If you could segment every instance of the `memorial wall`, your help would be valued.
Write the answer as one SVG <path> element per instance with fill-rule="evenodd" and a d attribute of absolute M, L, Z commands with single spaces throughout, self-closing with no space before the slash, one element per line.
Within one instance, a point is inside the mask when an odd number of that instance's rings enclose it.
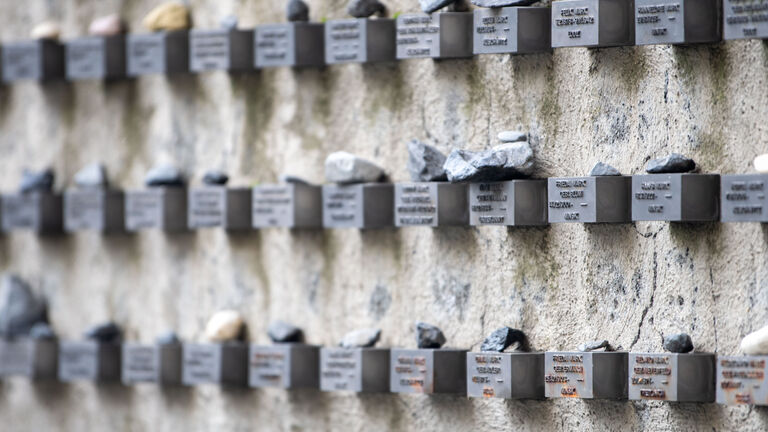
<path fill-rule="evenodd" d="M 87 217 L 65 219 L 66 233 L 48 234 L 16 229 L 4 210 L 0 240 L 0 273 L 18 275 L 47 305 L 47 320 L 60 341 L 57 379 L 37 381 L 17 376 L 0 378 L 0 417 L 3 430 L 531 430 L 768 430 L 768 411 L 752 398 L 733 405 L 715 402 L 713 385 L 729 388 L 722 367 L 739 367 L 720 358 L 743 355 L 742 338 L 768 324 L 768 230 L 760 221 L 763 196 L 753 177 L 729 179 L 715 175 L 757 174 L 755 157 L 768 152 L 768 42 L 757 38 L 720 42 L 719 27 L 706 28 L 709 9 L 721 23 L 720 2 L 656 2 L 684 8 L 661 9 L 687 28 L 655 28 L 636 36 L 620 24 L 649 23 L 655 6 L 612 0 L 535 3 L 551 10 L 506 18 L 487 8 L 479 24 L 520 27 L 516 55 L 505 54 L 499 38 L 466 47 L 448 37 L 417 39 L 434 31 L 449 35 L 476 30 L 469 18 L 422 21 L 417 0 L 385 1 L 398 30 L 426 24 L 430 30 L 392 31 L 398 61 L 379 62 L 375 33 L 361 52 L 328 53 L 316 48 L 327 32 L 351 29 L 331 21 L 348 17 L 346 0 L 308 1 L 310 24 L 253 31 L 255 26 L 286 22 L 286 2 L 194 0 L 188 3 L 193 29 L 216 30 L 235 21 L 242 32 L 191 33 L 192 73 L 172 73 L 179 60 L 158 54 L 124 67 L 138 76 L 119 79 L 121 69 L 107 60 L 98 70 L 69 67 L 69 80 L 8 80 L 34 66 L 2 66 L 7 83 L 0 85 L 0 184 L 4 208 L 23 208 L 25 194 L 14 195 L 25 172 L 53 168 L 55 193 L 66 191 L 65 202 L 112 209 L 97 224 Z M 130 34 L 149 34 L 144 19 L 160 0 L 0 2 L 0 45 L 27 39 L 41 21 L 59 21 L 63 42 L 87 35 L 92 20 L 116 12 L 126 21 Z M 434 189 L 397 185 L 412 182 L 408 151 L 431 151 L 411 141 L 431 145 L 454 161 L 531 147 L 506 184 L 480 175 L 471 183 L 433 184 Z M 382 168 L 394 188 L 376 184 L 326 187 L 324 230 L 317 212 L 292 209 L 258 222 L 250 207 L 280 194 L 281 180 L 290 175 L 318 185 L 334 182 L 333 157 L 340 157 L 337 168 L 373 169 L 352 154 Z M 440 226 L 393 226 L 393 207 L 377 207 L 387 196 L 466 200 L 467 214 L 446 214 Z M 525 333 L 504 333 L 504 341 L 545 354 L 512 354 L 511 370 L 526 370 L 509 392 L 489 389 L 488 378 L 464 374 L 458 390 L 450 388 L 457 364 L 492 373 L 508 354 L 487 354 L 492 331 L 508 326 Z M 380 329 L 377 348 L 392 348 L 393 358 L 367 349 L 317 350 L 302 344 L 271 344 L 299 340 L 289 323 L 301 329 L 305 344 L 336 348 L 351 330 Z M 162 350 L 178 367 L 143 376 L 159 335 L 165 347 L 178 344 L 171 331 L 185 344 L 183 375 L 178 366 L 181 351 Z M 94 198 L 86 192 L 91 163 L 103 163 L 111 188 Z M 227 210 L 249 218 L 212 219 L 206 203 L 224 200 L 218 176 L 228 174 Z M 543 199 L 538 213 L 494 213 L 498 193 L 517 205 Z M 304 48 L 273 56 L 257 48 L 287 34 Z M 696 166 L 650 175 L 673 152 L 694 160 Z M 19 218 L 45 229 L 48 204 L 43 197 Z M 121 355 L 138 365 L 123 385 L 97 379 L 121 375 L 114 367 Z M 293 388 L 318 381 L 303 371 L 340 367 L 323 389 Z M 302 202 L 321 202 L 320 190 L 295 181 L 286 183 Z M 767 36 L 735 22 L 724 30 L 730 38 Z M 361 379 L 349 385 L 343 378 L 345 364 L 361 364 Z M 343 212 L 346 194 L 354 194 L 363 221 Z M 681 332 L 690 335 L 696 354 L 672 348 Z M 254 374 L 253 367 L 274 368 L 276 359 L 290 363 L 292 371 Z M 405 374 L 421 367 L 435 372 L 433 384 Z M 589 175 L 600 161 L 625 176 Z M 222 60 L 204 50 L 225 43 L 232 54 Z M 174 186 L 174 165 L 197 195 Z M 237 336 L 237 312 L 245 322 L 239 343 L 210 344 Z M 729 191 L 749 205 L 725 212 Z M 176 385 L 137 384 L 167 374 Z M 643 388 L 664 373 L 664 390 Z M 600 193 L 626 206 L 605 209 Z M 80 47 L 85 64 L 95 48 L 86 41 Z M 404 394 L 424 388 L 461 394 Z M 411 215 L 397 224 L 433 222 Z M 109 343 L 122 332 L 123 353 Z M 279 388 L 263 388 L 261 379 L 280 381 Z M 764 383 L 766 363 L 752 365 Z M 293 229 L 276 227 L 292 213 Z M 199 200 L 201 212 L 187 212 L 187 204 Z M 176 42 L 170 35 L 162 41 L 169 53 Z M 578 383 L 567 389 L 556 386 L 573 378 Z M 47 181 L 28 173 L 24 181 Z M 164 70 L 146 76 L 140 68 Z"/>

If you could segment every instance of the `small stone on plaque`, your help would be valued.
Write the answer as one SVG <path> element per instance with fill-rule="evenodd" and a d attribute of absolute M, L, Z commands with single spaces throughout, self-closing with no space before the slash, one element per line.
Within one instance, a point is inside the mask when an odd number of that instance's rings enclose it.
<path fill-rule="evenodd" d="M 208 341 L 217 342 L 233 341 L 241 339 L 244 334 L 245 324 L 243 319 L 239 312 L 232 310 L 221 310 L 212 315 L 205 327 L 205 336 Z"/>
<path fill-rule="evenodd" d="M 743 338 L 740 344 L 740 348 L 746 355 L 768 355 L 768 326 L 765 326 L 749 334 Z"/>
<path fill-rule="evenodd" d="M 142 22 L 145 28 L 153 32 L 164 31 L 187 30 L 191 25 L 188 7 L 181 3 L 172 1 L 163 3 L 152 9 L 144 18 Z"/>
<path fill-rule="evenodd" d="M 325 161 L 325 176 L 327 181 L 333 183 L 345 184 L 374 182 L 378 182 L 385 178 L 386 174 L 382 168 L 367 160 L 358 157 L 348 152 L 339 151 L 329 154 Z"/>
<path fill-rule="evenodd" d="M 469 12 L 443 12 L 434 14 L 401 14 L 396 19 L 397 40 L 397 59 L 431 58 L 436 59 L 461 58 L 471 57 L 473 53 L 473 40 L 472 36 L 473 22 L 473 14 Z"/>
<path fill-rule="evenodd" d="M 350 0 L 347 6 L 347 13 L 351 16 L 357 18 L 367 18 L 376 14 L 382 15 L 386 13 L 386 6 L 378 0 Z"/>
<path fill-rule="evenodd" d="M 127 27 L 125 23 L 118 14 L 112 14 L 100 17 L 95 19 L 90 23 L 88 33 L 94 36 L 112 36 L 122 34 L 127 31 Z"/>
<path fill-rule="evenodd" d="M 564 0 L 552 2 L 552 19 L 551 36 L 553 48 L 566 47 L 587 47 L 594 48 L 618 46 L 630 46 L 635 44 L 635 26 L 633 2 L 609 0 Z"/>
<path fill-rule="evenodd" d="M 271 322 L 268 328 L 268 337 L 274 342 L 278 343 L 301 342 L 303 341 L 303 333 L 300 328 L 291 324 L 280 320 Z"/>
<path fill-rule="evenodd" d="M 545 397 L 550 398 L 611 399 L 626 399 L 628 390 L 628 354 L 624 352 L 608 351 L 611 345 L 604 341 L 597 341 L 582 345 L 579 352 L 545 352 Z M 606 351 L 594 351 L 597 349 L 606 349 Z"/>

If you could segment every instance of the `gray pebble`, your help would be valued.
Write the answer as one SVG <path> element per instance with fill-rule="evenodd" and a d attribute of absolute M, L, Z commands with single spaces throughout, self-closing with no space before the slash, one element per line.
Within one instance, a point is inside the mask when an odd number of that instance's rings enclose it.
<path fill-rule="evenodd" d="M 300 0 L 290 0 L 287 6 L 287 20 L 290 22 L 304 22 L 309 21 L 309 7 L 304 1 Z"/>
<path fill-rule="evenodd" d="M 688 334 L 684 333 L 679 333 L 681 334 L 676 334 L 663 338 L 663 345 L 664 349 L 670 352 L 675 353 L 688 353 L 694 350 L 694 347 L 691 338 Z"/>
<path fill-rule="evenodd" d="M 366 18 L 375 14 L 384 15 L 386 11 L 385 5 L 377 0 L 350 0 L 347 7 L 347 11 L 350 16 L 357 18 Z"/>
<path fill-rule="evenodd" d="M 268 328 L 268 335 L 273 342 L 285 343 L 288 342 L 301 342 L 303 339 L 303 333 L 301 329 L 293 325 L 282 321 L 278 320 L 271 323 Z"/>
<path fill-rule="evenodd" d="M 185 182 L 182 173 L 174 166 L 170 164 L 159 164 L 150 170 L 145 177 L 145 184 L 150 187 L 158 187 L 162 186 L 177 187 L 184 186 Z"/>
<path fill-rule="evenodd" d="M 590 171 L 589 176 L 620 176 L 621 174 L 617 169 L 610 165 L 606 164 L 602 162 L 597 162 L 594 166 Z"/>
<path fill-rule="evenodd" d="M 472 4 L 480 7 L 493 8 L 505 7 L 516 6 L 528 6 L 540 0 L 472 0 Z"/>
<path fill-rule="evenodd" d="M 227 15 L 227 16 L 220 20 L 220 27 L 221 29 L 230 30 L 236 30 L 238 26 L 238 20 L 237 16 L 231 15 Z"/>
<path fill-rule="evenodd" d="M 91 163 L 80 170 L 75 174 L 74 179 L 75 185 L 81 188 L 106 188 L 108 185 L 107 175 L 104 166 L 98 163 Z"/>
<path fill-rule="evenodd" d="M 204 184 L 209 185 L 226 185 L 229 179 L 228 175 L 224 172 L 219 170 L 212 170 L 205 173 L 202 180 Z"/>
<path fill-rule="evenodd" d="M 606 351 L 613 351 L 613 349 L 607 340 L 597 340 L 599 341 L 594 341 L 583 343 L 578 346 L 578 351 L 585 352 L 595 351 L 600 349 L 604 349 Z"/>
<path fill-rule="evenodd" d="M 383 169 L 373 163 L 347 152 L 340 151 L 332 153 L 326 158 L 325 165 L 325 172 L 326 180 L 332 183 L 347 184 L 373 182 L 381 181 L 385 177 L 385 173 Z"/>
<path fill-rule="evenodd" d="M 47 192 L 52 191 L 54 182 L 54 174 L 52 168 L 47 168 L 41 171 L 31 171 L 26 169 L 23 171 L 20 186 L 20 192 L 25 193 L 40 191 L 38 192 Z"/>
<path fill-rule="evenodd" d="M 341 340 L 339 345 L 344 348 L 362 348 L 373 347 L 378 342 L 382 330 L 374 328 L 366 328 L 364 329 L 360 329 L 347 333 Z"/>
<path fill-rule="evenodd" d="M 696 163 L 691 159 L 677 153 L 672 153 L 664 158 L 654 159 L 648 162 L 646 166 L 646 172 L 654 174 L 659 173 L 685 173 L 693 171 L 696 169 Z"/>
<path fill-rule="evenodd" d="M 121 341 L 122 332 L 119 326 L 111 321 L 107 323 L 99 324 L 89 329 L 84 333 L 84 337 L 89 340 L 96 341 L 102 343 L 117 343 Z"/>
<path fill-rule="evenodd" d="M 509 327 L 502 327 L 491 333 L 484 341 L 481 346 L 481 351 L 486 352 L 503 352 L 512 345 L 517 344 L 517 349 L 521 351 L 526 351 L 529 349 L 526 335 L 521 330 L 513 329 Z"/>
<path fill-rule="evenodd" d="M 308 181 L 300 177 L 294 175 L 286 174 L 285 174 L 280 177 L 280 182 L 283 183 L 299 184 L 304 185 L 309 185 L 312 184 Z"/>
<path fill-rule="evenodd" d="M 47 305 L 44 300 L 36 297 L 28 285 L 20 277 L 13 275 L 7 275 L 3 277 L 0 289 L 0 337 L 9 338 L 28 336 L 35 324 L 47 322 Z"/>
<path fill-rule="evenodd" d="M 422 182 L 445 181 L 447 177 L 443 167 L 446 160 L 446 156 L 434 147 L 416 140 L 413 140 L 408 143 L 409 158 L 407 167 L 412 181 L 417 182 Z"/>
<path fill-rule="evenodd" d="M 446 343 L 446 339 L 442 331 L 437 327 L 427 323 L 417 321 L 416 326 L 417 344 L 418 348 L 440 348 Z"/>
<path fill-rule="evenodd" d="M 528 137 L 527 133 L 519 131 L 501 131 L 497 136 L 498 140 L 499 140 L 503 143 L 520 142 L 527 141 Z"/>
<path fill-rule="evenodd" d="M 424 12 L 429 14 L 434 12 L 440 9 L 453 3 L 456 0 L 419 0 L 420 7 Z"/>
<path fill-rule="evenodd" d="M 170 330 L 162 334 L 156 338 L 155 342 L 159 345 L 175 345 L 180 343 L 180 339 L 174 331 Z"/>
<path fill-rule="evenodd" d="M 54 340 L 58 338 L 55 333 L 48 323 L 41 322 L 34 325 L 31 329 L 29 333 L 29 337 L 34 340 Z"/>
<path fill-rule="evenodd" d="M 453 150 L 447 159 L 444 167 L 450 182 L 483 182 L 502 181 L 529 177 L 534 171 L 534 158 L 533 151 L 527 142 L 516 142 L 514 143 L 506 143 L 481 152 L 474 152 L 463 150 Z"/>

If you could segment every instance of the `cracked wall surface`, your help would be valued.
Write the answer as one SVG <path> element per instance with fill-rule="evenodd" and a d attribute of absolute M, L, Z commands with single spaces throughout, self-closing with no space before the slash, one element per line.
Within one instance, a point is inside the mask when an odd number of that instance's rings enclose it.
<path fill-rule="evenodd" d="M 91 233 L 52 238 L 17 233 L 0 238 L 0 270 L 19 273 L 50 299 L 52 322 L 63 338 L 77 338 L 88 326 L 111 318 L 125 327 L 127 340 L 148 341 L 171 327 L 187 340 L 199 340 L 207 317 L 220 308 L 236 308 L 246 316 L 250 341 L 265 342 L 268 321 L 279 318 L 302 325 L 311 343 L 333 345 L 348 330 L 366 326 L 381 326 L 383 346 L 414 347 L 413 322 L 417 318 L 441 326 L 451 346 L 476 349 L 491 330 L 506 324 L 526 331 L 535 350 L 574 349 L 580 342 L 602 338 L 633 351 L 660 351 L 663 334 L 689 332 L 698 350 L 734 355 L 742 336 L 768 322 L 768 229 L 756 223 L 687 225 L 639 223 L 610 226 L 560 225 L 537 229 L 468 228 L 295 232 L 278 229 L 228 235 L 218 229 L 177 236 L 148 231 L 135 236 L 106 237 Z M 23 167 L 55 166 L 58 188 L 70 186 L 73 173 L 91 161 L 104 161 L 115 185 L 140 187 L 144 173 L 159 160 L 173 160 L 198 180 L 207 168 L 227 169 L 235 185 L 275 181 L 281 173 L 300 174 L 322 183 L 323 161 L 328 152 L 344 149 L 380 163 L 396 182 L 408 180 L 406 142 L 415 137 L 447 151 L 454 147 L 481 149 L 493 145 L 499 130 L 530 130 L 540 177 L 585 175 L 596 161 L 608 162 L 627 174 L 641 173 L 647 160 L 675 151 L 694 157 L 705 172 L 728 173 L 751 172 L 751 158 L 766 151 L 768 140 L 768 42 L 739 41 L 695 47 L 650 46 L 598 50 L 560 49 L 551 54 L 523 56 L 490 55 L 455 61 L 416 60 L 376 66 L 349 65 L 307 70 L 275 69 L 239 77 L 220 73 L 175 78 L 151 77 L 114 83 L 18 84 L 0 89 L 0 189 L 15 189 Z M 23 379 L 0 383 L 0 413 L 4 430 L 210 430 L 214 429 L 315 430 L 623 430 L 766 430 L 768 411 L 758 408 L 648 402 L 470 400 L 454 397 L 363 396 L 263 390 L 225 391 L 214 388 L 164 391 L 154 387 L 110 388 L 86 383 L 66 386 L 32 385 Z M 155 1 L 30 0 L 0 3 L 0 37 L 4 41 L 25 37 L 35 22 L 52 17 L 63 21 L 65 38 L 83 34 L 93 17 L 120 10 L 135 30 Z M 192 0 L 193 18 L 198 27 L 214 27 L 227 14 L 237 14 L 243 27 L 283 20 L 283 3 L 260 0 Z M 343 17 L 346 1 L 310 1 L 312 19 Z M 390 11 L 416 12 L 416 1 L 389 1 Z"/>

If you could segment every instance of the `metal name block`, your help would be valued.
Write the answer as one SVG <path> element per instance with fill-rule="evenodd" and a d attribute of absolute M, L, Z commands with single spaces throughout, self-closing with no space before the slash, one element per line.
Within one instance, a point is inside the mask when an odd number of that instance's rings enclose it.
<path fill-rule="evenodd" d="M 242 387 L 246 386 L 248 377 L 248 345 L 241 342 L 228 342 L 221 344 L 191 344 L 187 343 L 183 344 L 182 373 L 182 381 L 184 385 L 191 386 L 205 384 L 215 384 Z"/>
<path fill-rule="evenodd" d="M 189 34 L 189 52 L 190 70 L 194 72 L 200 72 L 216 70 L 226 70 L 232 72 L 245 72 L 254 70 L 254 30 L 204 30 L 194 29 Z"/>
<path fill-rule="evenodd" d="M 394 185 L 385 183 L 370 183 L 366 184 L 340 185 L 322 185 L 323 207 L 323 226 L 327 228 L 355 228 L 362 229 L 392 227 L 394 223 Z"/>
<path fill-rule="evenodd" d="M 716 363 L 716 400 L 718 404 L 733 405 L 768 405 L 768 356 L 717 356 Z"/>
<path fill-rule="evenodd" d="M 249 387 L 262 388 L 270 387 L 286 389 L 309 388 L 319 388 L 319 368 L 320 347 L 297 343 L 287 343 L 267 346 L 251 345 L 249 363 Z"/>
<path fill-rule="evenodd" d="M 545 397 L 550 398 L 612 399 L 627 399 L 628 385 L 628 354 L 624 352 L 545 352 Z"/>
<path fill-rule="evenodd" d="M 704 174 L 652 174 L 632 176 L 632 221 L 706 222 L 719 220 L 720 208 L 720 176 Z"/>
<path fill-rule="evenodd" d="M 250 229 L 252 224 L 251 219 L 251 188 L 229 188 L 222 186 L 206 186 L 202 187 L 189 189 L 189 204 L 188 213 L 189 227 L 193 229 L 200 228 L 222 227 L 228 230 L 235 230 Z"/>
<path fill-rule="evenodd" d="M 505 182 L 483 183 L 471 183 L 469 191 L 470 221 L 471 226 L 489 225 L 522 226 L 539 226 L 548 224 L 547 197 L 547 180 L 514 180 Z"/>
<path fill-rule="evenodd" d="M 127 39 L 127 74 L 132 77 L 144 75 L 189 73 L 189 32 L 184 30 L 169 32 L 162 32 L 146 34 L 128 34 Z"/>
<path fill-rule="evenodd" d="M 322 187 L 295 183 L 261 185 L 253 188 L 252 197 L 252 214 L 253 228 L 285 227 L 290 228 L 321 228 L 323 224 L 322 211 Z"/>
<path fill-rule="evenodd" d="M 179 187 L 154 187 L 141 190 L 126 191 L 125 198 L 125 222 L 127 231 L 136 231 L 144 229 L 159 229 L 167 231 L 179 231 L 187 229 L 187 193 L 185 188 Z"/>
<path fill-rule="evenodd" d="M 766 19 L 766 13 L 768 13 L 768 0 L 754 0 L 750 1 L 740 0 L 723 0 L 724 20 L 724 40 L 747 39 L 768 39 L 768 19 Z"/>
<path fill-rule="evenodd" d="M 721 38 L 720 0 L 635 0 L 636 40 L 637 45 L 668 44 L 686 44 L 719 42 Z"/>
<path fill-rule="evenodd" d="M 34 380 L 49 380 L 58 378 L 58 342 L 54 340 L 33 340 L 22 339 L 18 340 L 0 340 L 0 377 L 22 376 Z"/>
<path fill-rule="evenodd" d="M 397 17 L 397 37 L 396 41 L 397 49 L 397 59 L 432 58 L 436 59 L 463 58 L 471 57 L 473 45 L 472 36 L 473 14 L 469 12 L 444 12 L 432 14 L 402 14 Z"/>
<path fill-rule="evenodd" d="M 64 227 L 67 232 L 72 232 L 84 230 L 93 230 L 107 233 L 114 232 L 121 232 L 125 230 L 125 212 L 124 195 L 122 191 L 102 189 L 71 189 L 64 192 Z"/>
<path fill-rule="evenodd" d="M 399 227 L 412 226 L 427 226 L 431 227 L 459 225 L 469 225 L 468 185 L 464 184 L 436 182 L 425 182 L 423 183 L 400 183 L 395 185 L 395 226 Z"/>
<path fill-rule="evenodd" d="M 766 209 L 766 184 L 768 184 L 768 174 L 754 174 L 750 175 L 721 175 L 721 222 L 768 222 L 768 209 Z"/>
<path fill-rule="evenodd" d="M 485 398 L 540 399 L 544 398 L 544 353 L 506 353 L 484 352 L 469 352 L 466 357 L 467 367 L 467 395 L 470 397 Z"/>
<path fill-rule="evenodd" d="M 59 347 L 59 361 L 58 365 L 59 375 L 59 380 L 63 382 L 69 382 L 85 380 L 92 381 L 119 381 L 121 372 L 121 345 L 114 343 L 101 343 L 93 341 L 83 341 L 81 342 L 60 342 Z"/>
<path fill-rule="evenodd" d="M 328 392 L 339 391 L 364 392 L 368 393 L 379 392 L 389 392 L 390 350 L 379 348 L 320 348 L 320 390 Z"/>
<path fill-rule="evenodd" d="M 330 20 L 325 23 L 325 64 L 354 63 L 367 63 L 391 61 L 396 60 L 395 29 L 395 21 L 391 19 L 370 19 L 361 18 L 357 19 Z"/>
<path fill-rule="evenodd" d="M 182 376 L 182 344 L 149 345 L 134 343 L 125 343 L 122 347 L 122 382 L 127 385 L 146 383 L 155 383 L 163 385 L 180 385 Z"/>
<path fill-rule="evenodd" d="M 324 66 L 324 25 L 320 23 L 294 22 L 290 23 L 256 26 L 254 47 L 256 68 L 263 68 L 287 66 L 291 67 Z"/>
<path fill-rule="evenodd" d="M 24 80 L 48 81 L 63 78 L 65 74 L 65 61 L 64 46 L 57 41 L 49 40 L 35 40 L 3 44 L 2 55 L 2 73 L 4 82 L 10 82 Z"/>
<path fill-rule="evenodd" d="M 507 7 L 503 8 L 479 8 L 474 10 L 473 43 L 473 54 L 494 54 L 503 53 L 520 54 L 544 52 L 551 51 L 551 12 L 549 8 L 541 7 Z"/>
<path fill-rule="evenodd" d="M 390 391 L 394 393 L 425 394 L 435 394 L 442 393 L 466 395 L 467 389 L 466 377 L 467 373 L 466 363 L 467 355 L 467 350 L 453 349 L 392 349 L 390 363 Z"/>
<path fill-rule="evenodd" d="M 676 402 L 714 402 L 715 398 L 715 355 L 708 353 L 688 353 L 684 354 L 672 353 L 657 354 L 639 353 L 629 353 L 629 386 L 628 395 L 630 400 L 662 400 Z"/>
<path fill-rule="evenodd" d="M 87 37 L 71 40 L 66 43 L 66 77 L 70 80 L 105 79 L 118 79 L 126 76 L 126 46 L 125 35 L 115 35 L 106 37 Z"/>
<path fill-rule="evenodd" d="M 605 47 L 634 45 L 635 41 L 634 8 L 634 0 L 565 0 L 552 3 L 552 18 L 551 39 L 553 48 L 564 47 Z"/>
<path fill-rule="evenodd" d="M 32 192 L 24 194 L 20 193 L 3 195 L 0 205 L 2 210 L 0 219 L 2 224 L 2 231 L 25 230 L 31 230 L 38 233 L 57 233 L 62 231 L 63 222 L 62 195 L 48 192 Z"/>
<path fill-rule="evenodd" d="M 631 176 L 594 176 L 593 177 L 553 178 L 548 178 L 548 219 L 550 223 L 570 222 L 585 223 L 626 223 L 631 222 Z"/>

